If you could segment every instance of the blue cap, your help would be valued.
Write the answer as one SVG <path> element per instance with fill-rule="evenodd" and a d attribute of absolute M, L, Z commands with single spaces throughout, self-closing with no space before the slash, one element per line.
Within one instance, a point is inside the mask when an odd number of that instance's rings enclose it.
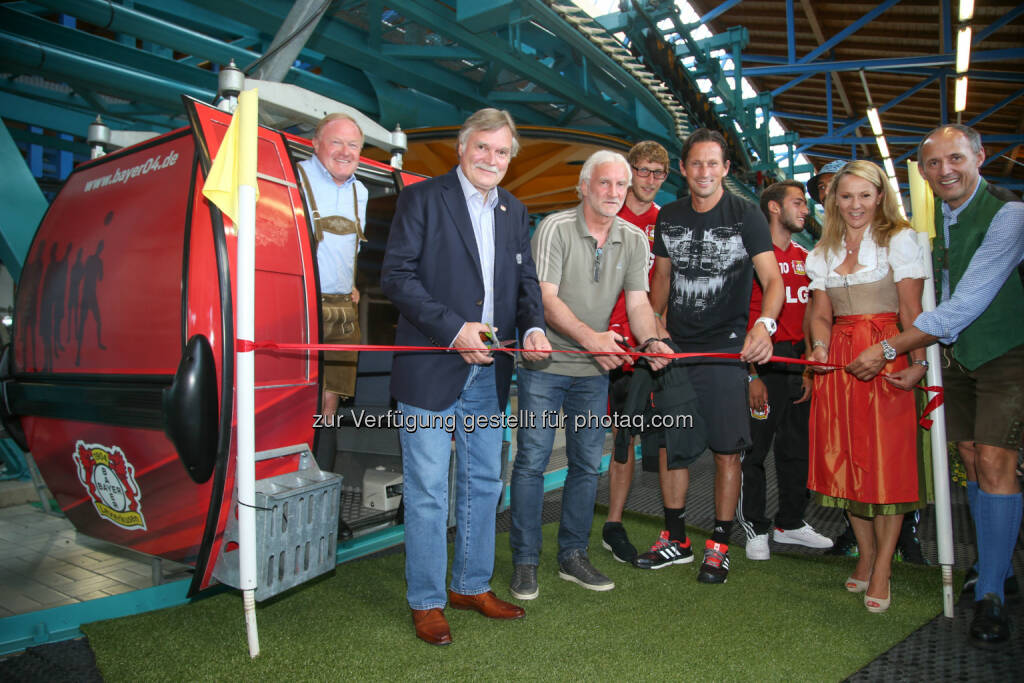
<path fill-rule="evenodd" d="M 811 177 L 807 184 L 808 192 L 814 201 L 818 203 L 823 203 L 819 197 L 818 184 L 819 177 L 823 175 L 836 174 L 846 165 L 847 161 L 843 160 L 833 160 L 823 166 L 817 174 Z"/>

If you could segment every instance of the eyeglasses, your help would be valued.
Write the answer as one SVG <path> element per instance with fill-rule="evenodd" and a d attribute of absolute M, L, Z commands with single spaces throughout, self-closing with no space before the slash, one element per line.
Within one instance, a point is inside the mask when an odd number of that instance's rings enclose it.
<path fill-rule="evenodd" d="M 594 281 L 595 283 L 599 282 L 599 278 L 602 258 L 603 248 L 595 248 L 594 271 Z"/>
<path fill-rule="evenodd" d="M 654 170 L 647 168 L 632 166 L 633 169 L 639 177 L 644 178 L 651 176 L 658 180 L 661 180 L 666 178 L 668 174 L 666 170 Z"/>

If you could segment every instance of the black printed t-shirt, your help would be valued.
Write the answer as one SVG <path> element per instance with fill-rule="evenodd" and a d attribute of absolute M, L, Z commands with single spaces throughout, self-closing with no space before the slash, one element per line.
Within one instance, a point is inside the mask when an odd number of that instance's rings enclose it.
<path fill-rule="evenodd" d="M 668 330 L 672 338 L 684 351 L 735 348 L 741 348 L 746 332 L 753 276 L 752 256 L 773 250 L 769 225 L 757 206 L 725 191 L 717 205 L 703 214 L 694 210 L 688 196 L 662 207 L 656 227 L 653 254 L 671 259 L 671 269 L 667 316 Z"/>

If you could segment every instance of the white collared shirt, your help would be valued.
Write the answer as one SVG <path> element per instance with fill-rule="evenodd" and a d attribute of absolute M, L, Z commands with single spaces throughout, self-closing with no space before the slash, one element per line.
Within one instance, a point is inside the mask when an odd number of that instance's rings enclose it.
<path fill-rule="evenodd" d="M 498 193 L 496 188 L 492 189 L 485 198 L 481 192 L 469 182 L 462 171 L 461 167 L 457 167 L 456 172 L 465 197 L 476 241 L 481 268 L 484 287 L 484 299 L 481 322 L 487 324 L 494 324 L 494 299 L 493 295 L 494 279 L 494 210 L 498 202 Z"/>
<path fill-rule="evenodd" d="M 925 275 L 923 249 L 917 241 L 915 231 L 906 228 L 892 235 L 888 247 L 877 246 L 870 228 L 864 234 L 858 252 L 858 270 L 846 276 L 834 272 L 846 259 L 845 237 L 838 253 L 830 251 L 826 254 L 820 245 L 810 252 L 806 260 L 806 271 L 811 280 L 810 289 L 815 290 L 872 283 L 882 280 L 892 269 L 894 282 L 909 278 L 923 279 Z"/>

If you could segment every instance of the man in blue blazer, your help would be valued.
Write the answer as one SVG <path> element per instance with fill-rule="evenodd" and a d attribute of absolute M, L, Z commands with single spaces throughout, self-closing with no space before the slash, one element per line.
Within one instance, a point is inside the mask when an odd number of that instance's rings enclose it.
<path fill-rule="evenodd" d="M 495 515 L 501 488 L 501 424 L 513 370 L 513 358 L 505 353 L 488 354 L 483 339 L 520 337 L 526 360 L 541 360 L 549 354 L 541 296 L 530 248 L 528 215 L 524 205 L 498 186 L 519 146 L 516 128 L 508 112 L 484 108 L 466 119 L 458 136 L 458 166 L 443 176 L 408 186 L 399 197 L 382 266 L 381 287 L 401 313 L 396 333 L 397 345 L 449 347 L 452 352 L 396 352 L 390 385 L 406 426 L 400 433 L 403 458 L 407 596 L 418 638 L 439 646 L 452 642 L 443 609 L 448 601 L 454 608 L 475 610 L 490 618 L 513 619 L 524 616 L 522 608 L 498 599 L 490 589 L 494 561 Z M 457 530 L 450 591 L 445 595 L 450 452 L 453 435 L 456 447 L 455 506 Z"/>

